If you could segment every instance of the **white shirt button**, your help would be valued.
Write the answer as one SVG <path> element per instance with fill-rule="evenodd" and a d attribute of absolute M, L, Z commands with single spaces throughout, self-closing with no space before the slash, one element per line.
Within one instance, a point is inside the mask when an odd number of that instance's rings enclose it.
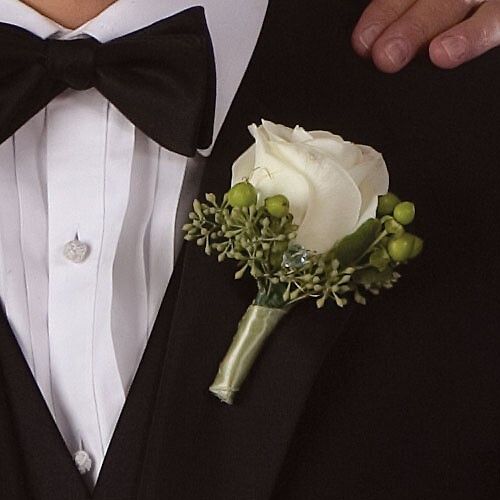
<path fill-rule="evenodd" d="M 73 454 L 73 459 L 78 470 L 82 475 L 90 471 L 92 466 L 92 461 L 88 453 L 83 450 L 79 450 Z"/>
<path fill-rule="evenodd" d="M 69 260 L 75 263 L 80 263 L 84 261 L 88 255 L 90 250 L 87 244 L 77 239 L 75 239 L 65 244 L 63 250 L 63 255 Z"/>

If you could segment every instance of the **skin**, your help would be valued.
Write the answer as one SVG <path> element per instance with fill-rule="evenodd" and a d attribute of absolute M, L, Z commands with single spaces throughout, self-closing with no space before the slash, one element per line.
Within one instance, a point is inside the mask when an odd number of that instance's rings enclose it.
<path fill-rule="evenodd" d="M 389 73 L 400 71 L 419 51 L 428 50 L 431 61 L 437 66 L 443 68 L 453 68 L 479 56 L 489 50 L 500 45 L 500 0 L 372 0 L 361 16 L 352 34 L 352 44 L 355 51 L 363 57 L 371 58 L 379 70 Z"/>
<path fill-rule="evenodd" d="M 432 62 L 442 68 L 453 68 L 477 57 L 500 44 L 500 0 L 372 0 L 361 16 L 352 34 L 352 44 L 355 51 L 362 57 L 371 58 L 378 69 L 388 73 L 400 71 L 420 50 L 427 49 Z M 22 0 L 28 5 L 67 28 L 74 29 L 96 16 L 117 0 Z"/>
<path fill-rule="evenodd" d="M 52 19 L 62 26 L 71 29 L 75 29 L 96 16 L 117 0 L 26 0 L 22 0 L 23 2 L 47 17 Z"/>

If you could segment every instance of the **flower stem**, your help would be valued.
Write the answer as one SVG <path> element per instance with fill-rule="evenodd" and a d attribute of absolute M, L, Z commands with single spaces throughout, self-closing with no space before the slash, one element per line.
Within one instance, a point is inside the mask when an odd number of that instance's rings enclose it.
<path fill-rule="evenodd" d="M 209 390 L 213 393 L 223 402 L 229 404 L 233 403 L 235 395 L 239 390 L 257 357 L 265 342 L 283 316 L 288 310 L 275 308 L 251 305 L 241 319 L 229 350 L 221 363 L 214 381 Z"/>
<path fill-rule="evenodd" d="M 370 245 L 364 253 L 349 267 L 357 265 L 366 255 L 370 253 L 373 249 L 383 238 L 389 234 L 385 229 L 381 232 L 381 233 Z"/>

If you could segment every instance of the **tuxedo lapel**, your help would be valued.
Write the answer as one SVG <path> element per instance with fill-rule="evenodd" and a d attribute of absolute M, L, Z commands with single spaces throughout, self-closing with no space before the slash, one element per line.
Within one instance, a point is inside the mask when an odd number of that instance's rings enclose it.
<path fill-rule="evenodd" d="M 230 344 L 239 320 L 255 296 L 256 288 L 252 278 L 234 281 L 235 263 L 218 264 L 215 257 L 208 257 L 193 243 L 185 245 L 185 255 L 152 424 L 139 495 L 143 500 L 156 498 L 259 499 L 269 498 L 296 424 L 305 405 L 310 387 L 326 353 L 343 330 L 351 311 L 328 307 L 319 312 L 313 303 L 298 306 L 284 318 L 266 345 L 233 406 L 224 405 L 207 390 Z M 238 95 L 207 167 L 202 189 L 222 195 L 229 185 L 231 162 L 249 145 L 250 139 L 245 126 L 269 115 L 270 111 L 246 93 L 243 87 Z"/>
<path fill-rule="evenodd" d="M 269 340 L 232 407 L 221 403 L 207 390 L 229 345 L 239 319 L 253 298 L 247 291 L 238 290 L 240 283 L 233 281 L 233 268 L 218 265 L 206 258 L 195 245 L 187 247 L 183 276 L 172 324 L 159 391 L 159 398 L 154 418 L 140 499 L 161 498 L 264 499 L 270 496 L 295 426 L 307 399 L 309 390 L 325 356 L 347 322 L 350 312 L 329 308 L 318 312 L 313 304 L 299 306 L 282 321 Z"/>
<path fill-rule="evenodd" d="M 14 435 L 9 437 L 4 441 L 18 440 L 17 444 L 23 451 L 25 476 L 26 482 L 24 487 L 32 492 L 29 498 L 37 500 L 65 500 L 69 498 L 76 500 L 88 500 L 88 494 L 61 436 L 49 411 L 3 313 L 0 319 L 0 355 L 4 385 L 13 421 Z M 15 493 L 6 498 L 26 498 L 21 495 L 21 490 L 16 488 Z M 0 416 L 4 424 L 9 417 L 6 407 Z M 19 460 L 15 457 L 3 456 L 1 460 Z M 2 466 L 2 472 L 6 469 Z"/>
<path fill-rule="evenodd" d="M 185 243 L 185 254 L 159 386 L 138 495 L 141 500 L 168 498 L 224 500 L 263 500 L 271 497 L 296 426 L 306 405 L 310 390 L 325 357 L 346 327 L 355 305 L 342 310 L 333 305 L 317 311 L 313 301 L 299 305 L 284 318 L 269 338 L 233 406 L 224 405 L 207 390 L 230 344 L 240 318 L 255 297 L 256 287 L 253 279 L 234 280 L 235 265 L 231 262 L 218 263 L 215 257 L 207 257 L 199 246 Z M 220 196 L 229 188 L 232 162 L 253 142 L 246 126 L 263 118 L 286 123 L 307 115 L 307 100 L 293 102 L 286 98 L 269 98 L 262 90 L 275 73 L 272 66 L 274 39 L 273 27 L 281 18 L 283 3 L 271 2 L 259 43 L 244 80 L 227 117 L 205 171 L 200 193 L 213 192 Z"/>

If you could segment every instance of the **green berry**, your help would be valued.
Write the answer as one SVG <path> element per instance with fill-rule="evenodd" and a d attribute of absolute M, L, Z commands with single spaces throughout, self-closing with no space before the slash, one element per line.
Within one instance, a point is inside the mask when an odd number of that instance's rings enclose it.
<path fill-rule="evenodd" d="M 227 194 L 227 199 L 229 204 L 233 207 L 248 207 L 252 205 L 257 203 L 257 193 L 253 185 L 247 181 L 243 181 L 234 185 Z"/>
<path fill-rule="evenodd" d="M 415 205 L 411 202 L 405 201 L 405 202 L 398 203 L 394 209 L 394 218 L 400 223 L 404 225 L 410 224 L 414 220 L 415 214 Z"/>
<path fill-rule="evenodd" d="M 405 233 L 399 237 L 394 237 L 390 238 L 387 248 L 388 252 L 390 256 L 393 260 L 398 262 L 407 260 L 411 256 L 415 242 L 415 236 L 409 233 Z"/>
<path fill-rule="evenodd" d="M 400 203 L 399 198 L 394 194 L 390 192 L 384 195 L 379 196 L 378 200 L 377 213 L 378 216 L 391 215 L 396 205 Z"/>
<path fill-rule="evenodd" d="M 414 243 L 412 251 L 409 257 L 411 259 L 417 257 L 421 252 L 423 248 L 423 241 L 420 237 L 416 236 L 414 236 Z"/>
<path fill-rule="evenodd" d="M 283 217 L 289 214 L 289 200 L 283 195 L 276 195 L 265 199 L 265 206 L 267 210 L 272 216 L 279 217 Z"/>

